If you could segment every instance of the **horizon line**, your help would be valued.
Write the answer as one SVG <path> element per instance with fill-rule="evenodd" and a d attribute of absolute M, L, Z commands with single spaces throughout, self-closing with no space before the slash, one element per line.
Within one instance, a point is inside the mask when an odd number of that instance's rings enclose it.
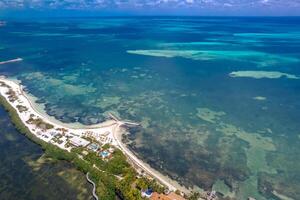
<path fill-rule="evenodd" d="M 241 18 L 299 18 L 300 16 L 300 15 L 138 15 L 140 14 L 134 15 L 86 15 L 81 15 L 41 15 L 37 16 L 31 15 L 26 16 L 6 15 L 0 16 L 0 17 L 5 18 L 56 18 L 132 18 L 136 17 L 149 18 L 153 17 L 170 18 L 178 17 L 187 18 L 236 18 L 240 17 Z"/>

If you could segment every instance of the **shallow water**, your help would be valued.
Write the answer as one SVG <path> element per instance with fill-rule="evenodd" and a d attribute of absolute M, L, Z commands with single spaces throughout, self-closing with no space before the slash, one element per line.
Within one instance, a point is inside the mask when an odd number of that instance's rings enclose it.
<path fill-rule="evenodd" d="M 296 199 L 300 196 L 300 159 L 299 155 L 300 147 L 300 100 L 300 72 L 299 68 L 300 60 L 300 18 L 96 18 L 72 19 L 63 19 L 32 21 L 8 21 L 6 26 L 0 28 L 0 60 L 22 57 L 24 62 L 0 66 L 0 73 L 20 79 L 30 93 L 38 98 L 38 103 L 44 104 L 48 114 L 64 122 L 79 122 L 85 124 L 94 124 L 104 120 L 106 111 L 114 111 L 123 118 L 143 123 L 143 129 L 133 130 L 129 137 L 130 147 L 154 167 L 168 174 L 182 183 L 191 186 L 197 186 L 205 189 L 216 188 L 225 194 L 242 199 L 252 196 L 258 199 L 276 199 L 276 193 Z M 233 71 L 240 76 L 229 76 Z"/>
<path fill-rule="evenodd" d="M 43 199 L 47 200 L 62 199 L 92 199 L 92 189 L 85 179 L 85 175 L 76 170 L 73 166 L 65 162 L 56 162 L 44 156 L 40 147 L 30 141 L 24 136 L 17 131 L 16 131 L 4 109 L 1 106 L 0 111 L 1 120 L 0 121 L 0 148 L 1 152 L 0 157 L 0 199 L 10 200 L 17 199 Z"/>

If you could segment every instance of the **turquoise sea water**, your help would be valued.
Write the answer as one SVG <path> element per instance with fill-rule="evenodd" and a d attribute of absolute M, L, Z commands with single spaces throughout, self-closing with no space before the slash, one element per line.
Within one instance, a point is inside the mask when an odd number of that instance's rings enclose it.
<path fill-rule="evenodd" d="M 22 57 L 24 62 L 0 66 L 0 73 L 21 80 L 29 92 L 38 98 L 38 102 L 45 105 L 47 113 L 65 122 L 97 123 L 105 119 L 105 112 L 112 111 L 124 118 L 143 123 L 143 127 L 132 131 L 127 140 L 131 149 L 157 169 L 169 175 L 183 184 L 208 189 L 214 188 L 226 196 L 242 199 L 252 196 L 258 199 L 281 199 L 281 195 L 295 199 L 300 198 L 300 100 L 300 18 L 152 18 L 75 18 L 19 21 L 7 20 L 7 25 L 0 28 L 0 60 Z"/>

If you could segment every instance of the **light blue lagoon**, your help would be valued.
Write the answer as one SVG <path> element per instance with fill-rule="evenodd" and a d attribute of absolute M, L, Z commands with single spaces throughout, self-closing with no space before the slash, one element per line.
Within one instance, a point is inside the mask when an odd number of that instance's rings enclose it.
<path fill-rule="evenodd" d="M 142 127 L 133 130 L 124 138 L 130 148 L 153 167 L 185 185 L 197 189 L 202 188 L 207 190 L 214 189 L 226 196 L 238 199 L 246 199 L 251 196 L 257 199 L 280 199 L 284 198 L 299 199 L 300 195 L 300 67 L 300 18 L 282 18 L 153 18 L 149 17 L 129 18 L 73 18 L 37 21 L 7 21 L 6 26 L 0 26 L 0 61 L 22 57 L 23 62 L 0 65 L 0 74 L 20 80 L 28 92 L 37 97 L 37 103 L 45 108 L 48 114 L 64 122 L 79 122 L 85 124 L 94 124 L 105 120 L 107 112 L 113 112 L 122 118 L 140 122 Z"/>

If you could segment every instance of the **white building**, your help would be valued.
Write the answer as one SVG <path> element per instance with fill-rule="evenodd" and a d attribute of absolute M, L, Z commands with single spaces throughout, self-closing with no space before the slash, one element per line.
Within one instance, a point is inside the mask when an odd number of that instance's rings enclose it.
<path fill-rule="evenodd" d="M 90 142 L 82 138 L 78 137 L 73 137 L 69 139 L 70 143 L 75 146 L 78 147 L 83 147 L 87 146 Z"/>

